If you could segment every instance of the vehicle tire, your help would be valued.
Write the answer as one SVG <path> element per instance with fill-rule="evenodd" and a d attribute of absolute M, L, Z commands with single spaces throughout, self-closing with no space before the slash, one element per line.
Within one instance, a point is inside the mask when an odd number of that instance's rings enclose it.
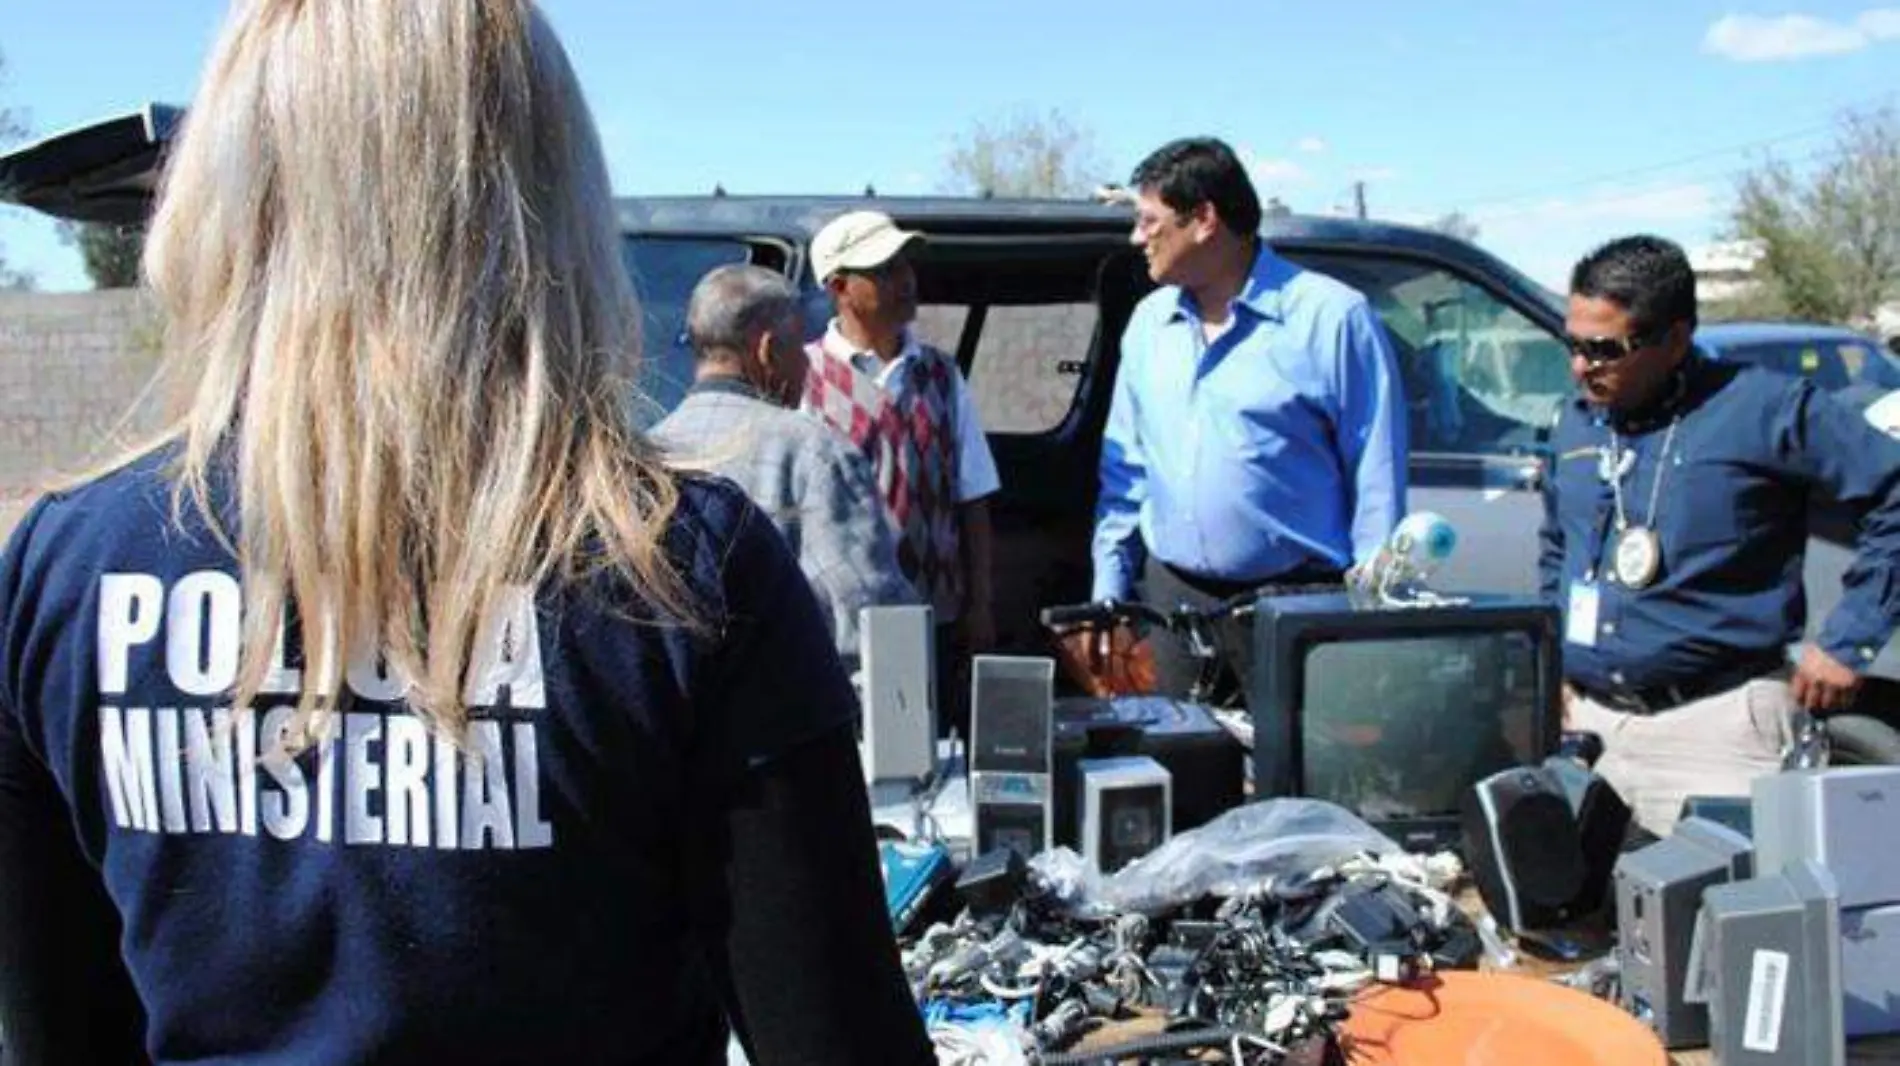
<path fill-rule="evenodd" d="M 1825 721 L 1830 744 L 1829 765 L 1900 765 L 1900 730 L 1878 718 L 1859 714 L 1844 714 L 1827 717 Z"/>

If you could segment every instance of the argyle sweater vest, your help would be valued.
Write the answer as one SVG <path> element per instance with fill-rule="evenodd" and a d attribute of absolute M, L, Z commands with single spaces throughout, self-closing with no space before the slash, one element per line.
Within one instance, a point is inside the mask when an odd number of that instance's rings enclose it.
<path fill-rule="evenodd" d="M 850 438 L 872 463 L 882 497 L 899 532 L 899 563 L 907 579 L 932 602 L 939 622 L 959 617 L 964 590 L 956 509 L 960 450 L 956 437 L 954 364 L 941 352 L 924 345 L 892 375 L 887 388 L 817 341 L 806 348 L 812 366 L 806 382 L 806 406 L 825 422 Z"/>

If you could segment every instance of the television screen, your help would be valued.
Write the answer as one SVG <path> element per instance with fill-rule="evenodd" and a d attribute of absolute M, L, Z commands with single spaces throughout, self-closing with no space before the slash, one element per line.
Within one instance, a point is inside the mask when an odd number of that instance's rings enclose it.
<path fill-rule="evenodd" d="M 1435 816 L 1457 811 L 1465 788 L 1493 772 L 1540 759 L 1542 714 L 1536 643 L 1526 631 L 1319 641 L 1305 649 L 1300 709 L 1305 795 L 1339 804 L 1374 822 Z"/>
<path fill-rule="evenodd" d="M 1362 603 L 1343 593 L 1260 598 L 1252 621 L 1255 658 L 1247 705 L 1255 726 L 1253 761 L 1256 795 L 1320 798 L 1351 811 L 1408 848 L 1438 849 L 1458 840 L 1462 802 L 1469 786 L 1499 770 L 1540 761 L 1555 750 L 1560 726 L 1560 657 L 1555 606 L 1519 596 L 1472 595 L 1454 603 L 1393 608 Z"/>

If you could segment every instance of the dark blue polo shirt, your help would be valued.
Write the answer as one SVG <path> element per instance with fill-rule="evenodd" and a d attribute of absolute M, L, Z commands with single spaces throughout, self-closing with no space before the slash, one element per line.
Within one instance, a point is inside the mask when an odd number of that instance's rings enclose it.
<path fill-rule="evenodd" d="M 35 506 L 14 534 L 0 568 L 0 745 L 23 746 L 49 770 L 86 859 L 97 867 L 124 922 L 122 955 L 149 1013 L 148 1048 L 160 1063 L 692 1063 L 724 1061 L 718 1002 L 698 960 L 681 860 L 690 833 L 744 769 L 855 720 L 856 704 L 808 587 L 782 539 L 736 488 L 722 481 L 688 480 L 665 546 L 698 606 L 703 630 L 651 623 L 655 609 L 613 578 L 516 597 L 496 611 L 467 683 L 475 710 L 466 752 L 430 735 L 396 700 L 399 690 L 372 655 L 353 659 L 346 679 L 353 696 L 329 740 L 292 762 L 268 757 L 303 678 L 293 635 L 255 715 L 234 720 L 226 696 L 238 662 L 239 594 L 233 561 L 187 506 L 183 530 L 169 525 L 170 490 L 155 457 Z"/>
<path fill-rule="evenodd" d="M 1553 468 L 1546 485 L 1540 564 L 1541 589 L 1566 609 L 1566 635 L 1574 639 L 1573 590 L 1578 583 L 1595 583 L 1599 610 L 1591 641 L 1565 640 L 1565 675 L 1588 690 L 1614 694 L 1660 686 L 1697 684 L 1746 663 L 1776 660 L 1802 636 L 1807 619 L 1802 577 L 1811 502 L 1831 497 L 1862 512 L 1857 558 L 1845 576 L 1843 596 L 1820 630 L 1819 646 L 1848 667 L 1863 671 L 1888 642 L 1900 613 L 1900 444 L 1872 427 L 1855 411 L 1800 379 L 1691 356 L 1682 369 L 1678 387 L 1655 409 L 1615 423 L 1580 398 L 1564 404 L 1553 432 Z M 1636 458 L 1623 483 L 1629 521 L 1652 526 L 1661 538 L 1661 568 L 1653 583 L 1640 589 L 1621 586 L 1613 577 L 1613 496 L 1599 463 L 1615 429 Z M 1679 422 L 1666 457 L 1661 454 L 1672 422 Z"/>

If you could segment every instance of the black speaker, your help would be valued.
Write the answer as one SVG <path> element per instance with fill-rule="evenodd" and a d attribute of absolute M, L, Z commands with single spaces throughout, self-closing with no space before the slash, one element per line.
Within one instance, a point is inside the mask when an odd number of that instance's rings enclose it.
<path fill-rule="evenodd" d="M 1614 923 L 1614 897 L 1611 891 L 1612 877 L 1618 857 L 1625 849 L 1632 820 L 1632 810 L 1609 783 L 1580 763 L 1560 756 L 1545 760 L 1544 768 L 1554 779 L 1569 803 L 1575 818 L 1583 866 L 1583 882 L 1569 909 L 1577 917 L 1599 916 L 1609 923 Z"/>
<path fill-rule="evenodd" d="M 978 655 L 972 661 L 972 716 L 969 768 L 972 773 L 1050 774 L 1052 770 L 1052 721 L 1054 661 L 1048 658 Z"/>
<path fill-rule="evenodd" d="M 1461 817 L 1466 859 L 1485 905 L 1501 926 L 1514 933 L 1558 928 L 1575 917 L 1575 903 L 1586 887 L 1584 852 L 1575 812 L 1559 781 L 1542 766 L 1526 766 L 1498 772 L 1478 782 L 1466 794 Z"/>

